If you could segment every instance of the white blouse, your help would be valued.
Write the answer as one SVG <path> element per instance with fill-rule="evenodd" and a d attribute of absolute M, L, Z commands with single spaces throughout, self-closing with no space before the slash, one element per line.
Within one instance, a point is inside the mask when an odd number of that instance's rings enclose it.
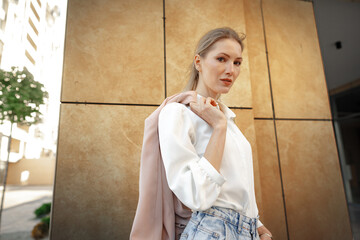
<path fill-rule="evenodd" d="M 159 116 L 159 138 L 162 157 L 166 173 L 168 184 L 170 188 L 182 203 L 194 211 L 204 211 L 212 206 L 216 206 L 233 209 L 248 217 L 254 218 L 258 218 L 258 210 L 255 198 L 252 151 L 249 143 L 233 121 L 236 116 L 227 106 L 219 102 L 219 104 L 227 119 L 227 127 L 226 138 L 222 162 L 219 173 L 203 156 L 212 133 L 213 129 L 206 122 L 184 105 L 179 103 L 171 103 L 166 105 L 162 110 Z M 262 225 L 259 221 L 258 228 Z"/>

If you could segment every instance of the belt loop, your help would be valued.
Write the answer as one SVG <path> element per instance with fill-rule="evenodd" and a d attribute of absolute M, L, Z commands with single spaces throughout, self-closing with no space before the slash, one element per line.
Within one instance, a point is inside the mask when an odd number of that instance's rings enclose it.
<path fill-rule="evenodd" d="M 255 218 L 253 220 L 253 235 L 255 238 L 256 240 L 257 234 L 257 226 L 258 220 L 259 219 Z"/>
<path fill-rule="evenodd" d="M 254 220 L 254 229 L 255 227 L 254 232 L 254 236 L 257 237 L 257 230 L 258 220 L 256 217 Z"/>
<path fill-rule="evenodd" d="M 243 222 L 242 216 L 238 211 L 237 213 L 237 218 L 238 222 L 237 226 L 238 228 L 238 232 L 241 233 L 242 231 L 242 220 Z"/>
<path fill-rule="evenodd" d="M 249 230 L 251 236 L 255 237 L 255 234 L 253 234 L 257 231 L 254 231 L 255 223 L 255 222 L 254 218 L 249 218 L 250 225 L 249 223 L 250 227 L 250 229 Z"/>

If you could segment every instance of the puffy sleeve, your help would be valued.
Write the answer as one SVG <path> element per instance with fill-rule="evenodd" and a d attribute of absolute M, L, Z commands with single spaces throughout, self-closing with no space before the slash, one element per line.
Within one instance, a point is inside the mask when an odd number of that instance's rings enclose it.
<path fill-rule="evenodd" d="M 193 210 L 199 211 L 208 209 L 214 204 L 220 192 L 221 187 L 225 181 L 224 177 L 203 157 L 198 155 L 193 144 L 196 138 L 194 126 L 191 120 L 189 111 L 184 104 L 172 103 L 165 106 L 160 113 L 158 126 L 159 132 L 159 137 L 161 153 L 166 173 L 168 184 L 170 188 L 182 203 Z"/>

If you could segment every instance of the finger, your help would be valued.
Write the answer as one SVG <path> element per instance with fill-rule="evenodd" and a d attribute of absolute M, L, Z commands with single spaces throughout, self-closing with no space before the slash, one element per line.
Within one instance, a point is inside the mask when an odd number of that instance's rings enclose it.
<path fill-rule="evenodd" d="M 204 109 L 204 105 L 206 104 L 206 98 L 202 97 L 201 98 L 197 103 L 198 103 L 197 108 L 198 106 L 198 110 Z"/>
<path fill-rule="evenodd" d="M 190 109 L 195 112 L 198 112 L 199 108 L 199 104 L 194 102 L 191 102 L 190 105 Z"/>
<path fill-rule="evenodd" d="M 206 98 L 202 97 L 201 96 L 201 100 L 199 102 L 200 106 L 204 106 L 202 105 L 206 104 Z"/>

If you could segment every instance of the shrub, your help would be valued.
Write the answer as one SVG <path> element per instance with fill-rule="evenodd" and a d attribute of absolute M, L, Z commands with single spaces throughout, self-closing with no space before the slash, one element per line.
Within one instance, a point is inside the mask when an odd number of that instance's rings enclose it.
<path fill-rule="evenodd" d="M 37 218 L 39 218 L 45 215 L 50 213 L 51 209 L 51 203 L 46 203 L 44 204 L 40 207 L 35 210 L 34 212 Z"/>

